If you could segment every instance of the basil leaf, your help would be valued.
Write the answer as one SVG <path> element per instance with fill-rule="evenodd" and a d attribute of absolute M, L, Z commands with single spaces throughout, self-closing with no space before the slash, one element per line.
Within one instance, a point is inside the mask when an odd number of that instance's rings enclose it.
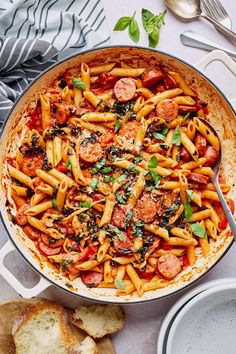
<path fill-rule="evenodd" d="M 189 221 L 191 219 L 192 215 L 192 210 L 191 206 L 189 202 L 186 202 L 184 206 L 184 211 L 186 220 Z"/>
<path fill-rule="evenodd" d="M 125 228 L 127 228 L 131 219 L 133 215 L 133 213 L 131 210 L 127 215 L 125 224 Z"/>
<path fill-rule="evenodd" d="M 139 155 L 137 156 L 135 156 L 134 159 L 134 163 L 137 164 L 143 160 L 143 158 Z"/>
<path fill-rule="evenodd" d="M 115 122 L 114 129 L 116 133 L 120 128 L 122 126 L 122 122 L 123 121 L 119 120 Z"/>
<path fill-rule="evenodd" d="M 85 208 L 90 208 L 91 206 L 92 205 L 88 202 L 85 201 L 81 202 L 80 203 L 80 207 Z"/>
<path fill-rule="evenodd" d="M 152 190 L 158 187 L 160 183 L 160 179 L 158 175 L 154 170 L 150 170 L 150 174 L 154 182 L 154 184 L 155 185 L 151 186 L 151 190 Z"/>
<path fill-rule="evenodd" d="M 186 190 L 186 192 L 190 200 L 194 199 L 193 198 L 193 190 Z"/>
<path fill-rule="evenodd" d="M 190 114 L 190 112 L 189 112 L 184 116 L 182 121 L 184 122 L 189 118 Z"/>
<path fill-rule="evenodd" d="M 126 198 L 127 200 L 126 196 L 117 192 L 115 194 L 116 199 L 119 204 L 125 205 L 126 203 Z"/>
<path fill-rule="evenodd" d="M 108 178 L 108 176 L 104 176 L 103 182 L 104 181 L 106 183 L 110 183 L 114 181 L 114 177 L 113 176 L 109 176 Z"/>
<path fill-rule="evenodd" d="M 52 198 L 53 196 L 52 201 L 53 209 L 57 210 L 57 208 L 56 199 L 59 186 L 59 184 L 58 184 L 54 187 L 53 192 Z"/>
<path fill-rule="evenodd" d="M 113 228 L 117 236 L 122 243 L 124 240 L 124 236 L 123 232 L 121 232 L 115 225 Z"/>
<path fill-rule="evenodd" d="M 72 169 L 72 165 L 70 159 L 67 159 L 66 161 L 66 165 L 69 170 L 71 171 Z"/>
<path fill-rule="evenodd" d="M 156 29 L 154 30 L 150 33 L 148 37 L 149 41 L 149 47 L 152 48 L 156 48 L 157 44 L 158 44 L 159 40 L 160 33 L 158 29 L 157 31 Z"/>
<path fill-rule="evenodd" d="M 106 162 L 106 161 L 107 160 L 103 159 L 97 163 L 91 170 L 90 172 L 93 174 L 97 173 L 97 172 L 105 166 Z"/>
<path fill-rule="evenodd" d="M 126 286 L 125 288 L 125 284 L 123 280 L 121 279 L 117 279 L 119 278 L 115 279 L 114 283 L 115 287 L 121 290 L 125 290 Z"/>
<path fill-rule="evenodd" d="M 180 128 L 178 125 L 175 130 L 174 135 L 172 140 L 172 144 L 179 146 L 181 145 L 181 135 Z"/>
<path fill-rule="evenodd" d="M 133 225 L 132 229 L 132 233 L 133 233 L 135 237 L 142 237 L 143 233 L 143 230 L 142 229 L 144 225 L 142 221 L 138 220 L 140 221 L 138 221 Z"/>
<path fill-rule="evenodd" d="M 96 178 L 92 178 L 92 180 L 90 186 L 93 190 L 97 190 L 99 182 L 100 181 Z"/>
<path fill-rule="evenodd" d="M 150 26 L 151 22 L 151 21 L 154 17 L 154 14 L 148 10 L 146 9 L 142 9 L 142 23 L 144 28 L 146 32 L 151 33 L 149 32 L 153 30 L 153 26 Z"/>
<path fill-rule="evenodd" d="M 189 224 L 194 235 L 198 236 L 200 238 L 207 238 L 207 235 L 204 227 L 199 223 L 192 223 L 194 224 Z"/>
<path fill-rule="evenodd" d="M 123 174 L 119 176 L 117 180 L 118 183 L 120 183 L 124 181 L 127 177 L 127 174 Z"/>
<path fill-rule="evenodd" d="M 140 37 L 140 33 L 138 24 L 134 17 L 132 17 L 131 22 L 130 21 L 128 31 L 130 39 L 136 43 L 138 43 Z"/>
<path fill-rule="evenodd" d="M 158 166 L 158 162 L 156 156 L 152 156 L 149 161 L 148 164 L 148 168 L 156 168 Z"/>
<path fill-rule="evenodd" d="M 115 31 L 122 31 L 127 28 L 131 20 L 131 17 L 125 16 L 119 19 L 115 25 L 114 29 L 112 30 Z"/>
<path fill-rule="evenodd" d="M 81 81 L 77 78 L 72 78 L 72 82 L 74 87 L 79 89 L 84 90 L 86 89 L 85 84 L 85 83 Z"/>
<path fill-rule="evenodd" d="M 165 135 L 164 135 L 160 133 L 155 132 L 152 134 L 155 139 L 163 141 L 165 140 Z"/>

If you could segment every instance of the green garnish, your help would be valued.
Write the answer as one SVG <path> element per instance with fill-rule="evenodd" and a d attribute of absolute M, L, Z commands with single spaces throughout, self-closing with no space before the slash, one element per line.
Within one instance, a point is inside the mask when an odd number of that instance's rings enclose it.
<path fill-rule="evenodd" d="M 148 163 L 148 167 L 149 169 L 154 168 L 156 168 L 158 166 L 158 162 L 156 156 L 152 156 L 149 161 Z"/>
<path fill-rule="evenodd" d="M 169 129 L 168 128 L 164 128 L 164 129 L 157 131 L 159 132 L 155 132 L 151 135 L 153 135 L 155 139 L 159 140 L 164 141 L 167 133 Z"/>
<path fill-rule="evenodd" d="M 189 221 L 191 219 L 192 215 L 192 209 L 190 203 L 193 197 L 193 190 L 186 190 L 187 196 L 187 201 L 184 206 L 184 211 L 186 220 Z"/>
<path fill-rule="evenodd" d="M 113 228 L 117 236 L 122 243 L 124 240 L 124 236 L 123 232 L 122 232 L 115 226 L 113 226 Z"/>
<path fill-rule="evenodd" d="M 122 125 L 122 121 L 121 120 L 118 120 L 115 122 L 114 129 L 116 133 L 120 128 Z"/>
<path fill-rule="evenodd" d="M 90 208 L 91 206 L 92 205 L 88 202 L 85 201 L 81 202 L 80 203 L 80 207 L 85 208 Z"/>
<path fill-rule="evenodd" d="M 160 33 L 161 26 L 165 24 L 164 19 L 164 17 L 167 11 L 165 10 L 157 15 L 155 16 L 153 13 L 146 9 L 142 9 L 142 20 L 143 26 L 145 30 L 148 34 L 149 42 L 149 47 L 155 48 L 157 45 L 159 41 Z"/>
<path fill-rule="evenodd" d="M 128 26 L 128 31 L 130 39 L 136 43 L 139 41 L 140 33 L 138 24 L 134 17 L 135 17 L 136 11 L 135 11 L 132 17 L 126 16 L 120 18 L 117 22 L 113 30 L 116 31 L 122 31 L 126 29 Z"/>
<path fill-rule="evenodd" d="M 93 190 L 97 190 L 99 182 L 100 181 L 96 178 L 92 178 L 92 180 L 90 186 Z"/>
<path fill-rule="evenodd" d="M 54 187 L 53 192 L 52 198 L 53 196 L 52 201 L 53 209 L 57 210 L 57 208 L 56 199 L 59 186 L 59 183 L 58 185 Z"/>
<path fill-rule="evenodd" d="M 205 228 L 199 223 L 191 223 L 193 224 L 189 224 L 194 235 L 198 236 L 200 238 L 206 238 L 207 240 L 207 234 Z"/>
<path fill-rule="evenodd" d="M 125 290 L 126 286 L 125 288 L 125 284 L 123 280 L 121 279 L 115 279 L 114 284 L 116 288 L 121 290 Z"/>
<path fill-rule="evenodd" d="M 175 130 L 174 135 L 172 140 L 172 144 L 179 146 L 181 145 L 181 135 L 180 128 L 178 125 Z"/>
<path fill-rule="evenodd" d="M 126 198 L 125 194 L 121 194 L 117 192 L 115 194 L 116 199 L 119 204 L 125 205 L 127 200 L 127 196 Z"/>
<path fill-rule="evenodd" d="M 127 215 L 126 217 L 125 228 L 127 228 L 131 219 L 133 215 L 133 213 L 131 210 Z"/>
<path fill-rule="evenodd" d="M 72 82 L 74 87 L 79 89 L 81 90 L 85 90 L 86 88 L 85 83 L 81 81 L 77 78 L 72 78 Z"/>
<path fill-rule="evenodd" d="M 91 170 L 91 172 L 90 170 L 91 174 L 95 174 L 96 173 L 105 166 L 106 162 L 106 161 L 107 160 L 103 159 L 97 163 Z"/>
<path fill-rule="evenodd" d="M 107 166 L 105 167 L 104 168 L 100 170 L 100 172 L 105 174 L 111 172 L 112 170 L 112 168 Z"/>
<path fill-rule="evenodd" d="M 188 112 L 183 118 L 182 122 L 184 122 L 189 118 L 190 114 L 190 112 Z"/>
<path fill-rule="evenodd" d="M 66 161 L 66 165 L 69 170 L 71 171 L 72 169 L 72 165 L 70 159 L 67 159 Z"/>
<path fill-rule="evenodd" d="M 114 181 L 114 177 L 113 176 L 109 176 L 108 178 L 108 176 L 104 176 L 103 182 L 104 181 L 106 183 L 110 183 Z"/>

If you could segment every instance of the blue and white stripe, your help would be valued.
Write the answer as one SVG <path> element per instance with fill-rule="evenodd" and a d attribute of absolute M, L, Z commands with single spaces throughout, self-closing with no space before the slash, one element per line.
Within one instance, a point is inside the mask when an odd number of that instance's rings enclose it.
<path fill-rule="evenodd" d="M 1 0 L 0 11 L 0 123 L 2 123 L 15 100 L 28 84 L 40 73 L 54 63 L 59 59 L 71 54 L 79 52 L 78 48 L 82 50 L 103 45 L 109 41 L 109 34 L 106 24 L 104 11 L 100 0 Z"/>

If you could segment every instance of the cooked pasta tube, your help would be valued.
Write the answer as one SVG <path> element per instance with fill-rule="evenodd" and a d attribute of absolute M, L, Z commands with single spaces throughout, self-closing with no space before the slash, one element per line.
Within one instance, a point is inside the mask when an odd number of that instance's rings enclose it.
<path fill-rule="evenodd" d="M 167 281 L 163 281 L 162 279 L 158 280 L 152 280 L 144 283 L 143 286 L 143 290 L 146 291 L 150 291 L 166 287 L 168 283 Z"/>
<path fill-rule="evenodd" d="M 8 163 L 8 168 L 10 175 L 10 176 L 14 178 L 25 185 L 26 185 L 32 189 L 33 187 L 31 178 L 24 173 L 20 171 L 14 167 L 9 164 Z"/>
<path fill-rule="evenodd" d="M 89 102 L 90 103 L 96 108 L 100 102 L 102 100 L 96 96 L 93 92 L 89 91 L 85 91 L 84 90 L 83 95 Z"/>
<path fill-rule="evenodd" d="M 141 118 L 145 117 L 151 112 L 155 109 L 155 105 L 148 103 L 144 103 L 143 107 L 137 112 L 136 116 L 136 120 L 139 121 L 141 120 Z"/>
<path fill-rule="evenodd" d="M 179 96 L 172 99 L 179 105 L 188 105 L 192 106 L 196 104 L 195 100 L 190 96 Z"/>
<path fill-rule="evenodd" d="M 62 139 L 60 137 L 56 136 L 53 140 L 53 165 L 54 167 L 58 165 L 62 158 Z"/>
<path fill-rule="evenodd" d="M 73 148 L 69 148 L 68 151 L 68 160 L 69 160 L 71 164 L 71 168 L 76 182 L 79 183 L 81 183 L 81 181 L 84 183 L 86 183 L 86 181 L 81 169 L 80 166 L 79 160 Z"/>
<path fill-rule="evenodd" d="M 195 145 L 192 142 L 188 137 L 182 130 L 181 133 L 181 142 L 185 148 L 190 154 L 194 160 L 198 160 L 198 152 Z"/>
<path fill-rule="evenodd" d="M 212 206 L 210 202 L 209 201 L 205 201 L 204 204 L 211 212 L 210 218 L 213 223 L 219 232 L 219 224 L 220 220 L 218 215 L 215 210 Z"/>
<path fill-rule="evenodd" d="M 53 207 L 52 201 L 46 201 L 39 204 L 33 206 L 29 208 L 24 212 L 25 214 L 30 216 L 34 216 L 43 212 L 44 211 Z"/>
<path fill-rule="evenodd" d="M 108 260 L 104 262 L 104 282 L 107 283 L 112 283 L 113 281 L 113 279 L 111 275 L 112 269 L 110 262 L 110 260 Z"/>
<path fill-rule="evenodd" d="M 31 198 L 31 206 L 34 206 L 38 204 L 44 199 L 47 197 L 48 197 L 48 195 L 44 193 L 35 193 Z"/>
<path fill-rule="evenodd" d="M 169 176 L 171 174 L 171 170 L 160 166 L 159 165 L 155 168 L 152 169 L 159 175 L 162 176 Z M 148 167 L 148 163 L 145 161 L 143 161 L 139 164 L 146 170 L 150 169 Z"/>
<path fill-rule="evenodd" d="M 172 227 L 170 230 L 171 234 L 173 234 L 173 235 L 184 239 L 188 239 L 191 238 L 191 235 L 187 230 L 176 227 Z"/>
<path fill-rule="evenodd" d="M 89 270 L 102 263 L 103 262 L 104 262 L 111 259 L 112 258 L 108 255 L 105 255 L 104 259 L 103 260 L 99 262 L 95 260 L 89 260 L 82 263 L 78 265 L 75 265 L 75 269 L 76 267 L 77 269 L 82 271 Z"/>
<path fill-rule="evenodd" d="M 40 169 L 36 169 L 36 173 L 38 177 L 40 177 L 43 181 L 47 182 L 50 186 L 55 187 L 59 184 L 59 180 L 52 175 L 51 174 L 50 172 L 52 171 L 51 169 L 49 172 L 45 172 L 45 171 Z"/>
<path fill-rule="evenodd" d="M 191 218 L 190 218 L 189 222 L 202 221 L 200 220 L 205 219 L 211 216 L 212 211 L 209 209 L 205 209 L 205 210 L 197 212 L 195 212 L 193 213 Z"/>
<path fill-rule="evenodd" d="M 139 296 L 142 296 L 144 290 L 143 288 L 143 284 L 141 280 L 136 272 L 134 268 L 131 264 L 127 264 L 129 265 L 126 265 L 126 271 L 128 275 L 133 283 L 136 289 Z"/>
<path fill-rule="evenodd" d="M 88 113 L 84 113 L 86 114 L 82 115 L 80 119 L 82 120 L 86 120 L 86 121 L 95 123 L 98 122 L 111 122 L 115 121 L 116 117 L 115 113 L 106 112 L 102 113 L 96 112 L 90 112 Z"/>
<path fill-rule="evenodd" d="M 196 161 L 192 161 L 182 164 L 181 167 L 183 169 L 194 169 L 200 167 L 202 167 L 204 164 L 206 160 L 205 158 L 200 158 Z"/>
<path fill-rule="evenodd" d="M 110 64 L 106 64 L 95 66 L 90 67 L 90 75 L 93 76 L 97 75 L 104 72 L 108 72 L 112 70 L 115 65 L 115 63 L 108 63 Z"/>
<path fill-rule="evenodd" d="M 200 194 L 194 191 L 192 193 L 192 201 L 200 207 L 202 207 L 202 199 Z"/>
<path fill-rule="evenodd" d="M 186 250 L 186 252 L 188 260 L 190 266 L 193 266 L 194 265 L 196 261 L 195 248 L 194 246 L 188 246 Z"/>
<path fill-rule="evenodd" d="M 149 98 L 145 103 L 146 105 L 147 103 L 155 105 L 162 101 L 162 100 L 172 98 L 181 94 L 182 92 L 182 90 L 178 88 L 176 88 L 174 89 L 166 90 L 166 91 L 159 93 L 158 93 L 153 97 Z"/>
<path fill-rule="evenodd" d="M 50 176 L 50 177 L 52 176 L 60 182 L 64 179 L 66 179 L 68 186 L 69 187 L 73 187 L 71 186 L 75 185 L 75 181 L 74 180 L 63 173 L 55 169 L 52 169 L 48 171 L 48 173 Z"/>
<path fill-rule="evenodd" d="M 41 110 L 42 120 L 42 125 L 43 129 L 45 129 L 49 126 L 51 125 L 50 108 L 50 99 L 45 95 L 40 95 Z"/>
<path fill-rule="evenodd" d="M 169 250 L 160 249 L 156 250 L 151 256 L 152 257 L 160 257 L 165 254 L 168 253 L 170 253 L 178 257 L 180 257 L 185 253 L 186 249 L 184 248 L 173 248 Z"/>
<path fill-rule="evenodd" d="M 164 181 L 164 182 L 160 184 L 158 188 L 170 190 L 174 190 L 179 188 L 180 186 L 179 187 L 179 182 L 177 181 Z"/>
<path fill-rule="evenodd" d="M 88 121 L 82 120 L 80 118 L 80 125 L 81 127 L 90 131 L 92 131 L 96 133 L 97 132 L 101 132 L 99 133 L 105 134 L 107 133 L 107 129 L 102 126 L 100 126 L 96 124 L 89 123 Z"/>
<path fill-rule="evenodd" d="M 116 277 L 115 280 L 120 279 L 118 280 L 123 280 L 126 272 L 126 269 L 125 265 L 119 265 L 117 271 Z"/>
<path fill-rule="evenodd" d="M 205 219 L 205 226 L 207 234 L 214 239 L 217 239 L 217 231 L 216 227 L 213 222 L 209 219 Z"/>
<path fill-rule="evenodd" d="M 144 229 L 153 233 L 156 235 L 161 237 L 165 239 L 165 240 L 169 240 L 169 235 L 168 230 L 165 229 L 153 223 L 151 224 L 146 224 L 144 225 Z"/>
<path fill-rule="evenodd" d="M 169 71 L 168 74 L 174 78 L 178 85 L 181 89 L 185 95 L 192 96 L 196 96 L 196 95 L 192 89 L 191 89 L 183 78 L 179 73 L 173 71 Z"/>
<path fill-rule="evenodd" d="M 62 180 L 59 186 L 56 198 L 56 205 L 58 210 L 62 210 L 64 206 L 65 199 L 68 187 L 68 185 L 66 179 Z"/>
<path fill-rule="evenodd" d="M 28 196 L 28 189 L 25 187 L 23 187 L 11 184 L 11 189 L 15 191 L 15 192 L 18 196 L 22 196 L 24 197 Z"/>
<path fill-rule="evenodd" d="M 77 108 L 78 107 L 82 99 L 82 91 L 79 89 L 75 87 L 73 87 L 73 96 L 74 104 Z"/>
<path fill-rule="evenodd" d="M 192 122 L 194 121 L 190 121 L 188 124 L 186 134 L 191 141 L 193 141 L 195 136 L 196 128 L 194 123 Z"/>
<path fill-rule="evenodd" d="M 112 162 L 112 164 L 118 167 L 126 169 L 134 169 L 138 171 L 139 172 L 145 172 L 145 169 L 139 166 L 134 164 L 131 162 L 127 160 L 120 160 Z"/>
<path fill-rule="evenodd" d="M 181 202 L 185 205 L 188 199 L 187 194 L 186 190 L 187 192 L 188 186 L 188 181 L 185 175 L 184 175 L 180 173 L 179 176 L 180 195 Z"/>
<path fill-rule="evenodd" d="M 53 167 L 54 166 L 53 149 L 53 140 L 51 139 L 47 139 L 45 144 L 46 146 L 46 150 L 47 162 L 50 167 Z"/>
<path fill-rule="evenodd" d="M 99 262 L 103 260 L 105 256 L 110 245 L 110 241 L 107 239 L 106 239 L 103 244 L 101 244 L 98 250 L 97 255 L 97 259 Z"/>
<path fill-rule="evenodd" d="M 166 241 L 168 245 L 179 246 L 195 246 L 197 245 L 197 241 L 193 238 L 185 239 L 177 237 L 170 237 L 168 241 Z"/>
<path fill-rule="evenodd" d="M 208 176 L 214 176 L 214 173 L 211 167 L 206 167 L 202 166 L 204 167 L 200 167 L 193 170 L 193 172 L 201 174 Z"/>
<path fill-rule="evenodd" d="M 211 129 L 199 119 L 195 117 L 194 119 L 193 117 L 193 121 L 196 126 L 197 130 L 203 135 L 210 144 L 211 145 L 212 145 L 218 152 L 220 148 L 220 144 L 217 136 L 215 136 Z"/>
<path fill-rule="evenodd" d="M 127 203 L 129 205 L 132 207 L 134 207 L 136 203 L 142 192 L 145 185 L 145 180 L 143 172 L 141 172 L 138 177 L 137 181 L 133 187 L 132 190 L 133 193 L 129 196 Z"/>
<path fill-rule="evenodd" d="M 174 129 L 172 128 L 176 128 L 176 127 L 181 125 L 182 121 L 182 116 L 178 116 L 177 118 L 173 120 L 168 124 L 169 128 Z"/>
<path fill-rule="evenodd" d="M 144 104 L 144 98 L 141 96 L 140 96 L 135 103 L 134 106 L 133 111 L 134 109 L 134 113 L 138 113 L 142 108 Z"/>
<path fill-rule="evenodd" d="M 175 213 L 174 215 L 169 218 L 169 224 L 173 224 L 177 219 L 178 221 L 179 216 L 180 217 L 184 210 L 184 206 L 182 203 L 179 208 Z"/>
<path fill-rule="evenodd" d="M 141 124 L 138 129 L 137 132 L 134 142 L 134 147 L 133 149 L 136 154 L 139 154 L 142 148 L 143 143 L 147 129 L 147 123 L 143 118 L 141 121 Z"/>
<path fill-rule="evenodd" d="M 199 241 L 202 251 L 203 255 L 205 258 L 209 255 L 210 251 L 210 246 L 208 240 L 204 238 L 200 238 Z"/>
<path fill-rule="evenodd" d="M 143 88 L 139 88 L 135 91 L 139 94 L 143 96 L 146 100 L 150 98 L 155 96 L 152 91 L 146 88 L 142 87 Z"/>
<path fill-rule="evenodd" d="M 111 219 L 115 203 L 116 203 L 116 199 L 114 194 L 112 193 L 106 197 L 106 201 L 103 214 L 99 224 L 99 227 L 101 227 L 109 223 Z"/>
<path fill-rule="evenodd" d="M 13 199 L 16 205 L 16 206 L 20 207 L 24 205 L 25 205 L 25 199 L 20 196 L 19 197 L 13 189 L 11 192 L 11 196 Z"/>
<path fill-rule="evenodd" d="M 86 90 L 89 90 L 90 88 L 90 71 L 89 67 L 86 63 L 82 63 L 81 66 L 81 76 L 82 82 L 84 82 Z"/>
<path fill-rule="evenodd" d="M 111 74 L 112 74 L 119 77 L 137 77 L 141 75 L 145 70 L 144 68 L 113 68 L 111 72 Z"/>
<path fill-rule="evenodd" d="M 220 187 L 223 193 L 227 193 L 231 188 L 230 186 L 224 183 L 220 183 Z M 214 184 L 212 183 L 207 183 L 206 185 L 206 189 L 209 190 L 215 191 L 216 190 Z"/>
<path fill-rule="evenodd" d="M 129 257 L 122 256 L 118 257 L 114 257 L 111 259 L 121 265 L 126 265 L 133 262 L 134 261 L 134 257 Z"/>

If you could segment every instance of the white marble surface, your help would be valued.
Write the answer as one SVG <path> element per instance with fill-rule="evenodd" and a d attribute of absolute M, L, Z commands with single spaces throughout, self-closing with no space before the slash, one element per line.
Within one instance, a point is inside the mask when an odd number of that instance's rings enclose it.
<path fill-rule="evenodd" d="M 152 354 L 156 353 L 156 342 L 159 328 L 164 317 L 171 305 L 184 293 L 183 292 L 175 296 L 171 296 L 166 299 L 139 305 L 128 305 L 124 307 L 127 313 L 127 324 L 124 330 L 113 337 L 117 354 L 127 354 L 131 353 L 140 354 Z M 203 20 L 196 20 L 190 23 L 181 22 L 177 19 L 168 11 L 166 18 L 166 24 L 162 29 L 158 49 L 175 55 L 193 64 L 205 56 L 207 52 L 197 49 L 185 47 L 181 44 L 179 36 L 184 30 L 191 29 L 231 49 L 234 49 L 232 44 L 226 40 L 209 25 Z M 129 38 L 127 32 L 112 32 L 114 25 L 119 17 L 130 15 L 136 10 L 137 13 L 136 18 L 140 24 L 141 32 L 139 45 L 147 46 L 148 42 L 147 37 L 141 26 L 141 11 L 142 7 L 146 8 L 155 13 L 162 11 L 165 7 L 161 0 L 148 0 L 144 1 L 140 0 L 103 0 L 111 36 L 111 44 L 133 44 Z M 225 69 L 221 63 L 214 63 L 207 70 L 207 75 L 218 84 L 225 94 L 230 98 L 236 97 L 236 92 L 235 77 Z M 37 282 L 38 276 L 21 257 L 16 251 L 6 259 L 7 265 L 22 283 L 29 287 Z M 236 247 L 234 244 L 227 254 L 200 282 L 223 277 L 232 277 L 236 276 Z M 60 301 L 68 305 L 76 305 L 80 303 L 79 299 L 53 286 L 41 293 L 41 296 L 52 298 Z M 0 300 L 3 300 L 17 297 L 17 293 L 0 277 Z M 221 0 L 227 10 L 231 15 L 233 23 L 235 24 L 234 29 L 236 32 L 236 5 L 235 1 L 229 0 Z M 6 242 L 7 236 L 5 231 L 0 224 L 0 248 Z"/>

